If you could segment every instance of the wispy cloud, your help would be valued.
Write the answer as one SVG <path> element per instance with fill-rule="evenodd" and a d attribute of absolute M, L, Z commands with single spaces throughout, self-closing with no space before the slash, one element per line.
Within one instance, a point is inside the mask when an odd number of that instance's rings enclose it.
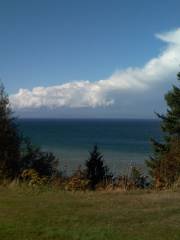
<path fill-rule="evenodd" d="M 25 89 L 21 89 L 15 94 L 10 96 L 10 100 L 14 109 L 31 109 L 44 107 L 51 108 L 58 108 L 65 107 L 76 108 L 89 107 L 94 108 L 103 106 L 107 107 L 119 102 L 117 101 L 126 103 L 132 93 L 142 94 L 145 90 L 147 94 L 151 94 L 151 90 L 157 85 L 166 83 L 170 77 L 174 77 L 179 69 L 180 57 L 180 28 L 173 31 L 161 34 L 156 34 L 156 37 L 167 43 L 167 46 L 159 56 L 150 60 L 141 68 L 129 68 L 115 73 L 107 79 L 92 82 L 88 81 L 76 81 L 49 87 L 36 87 L 31 90 Z M 124 93 L 126 94 L 126 98 L 124 98 Z"/>

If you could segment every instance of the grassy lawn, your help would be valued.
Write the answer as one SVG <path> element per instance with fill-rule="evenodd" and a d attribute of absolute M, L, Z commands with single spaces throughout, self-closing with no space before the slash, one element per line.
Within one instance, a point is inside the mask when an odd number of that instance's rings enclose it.
<path fill-rule="evenodd" d="M 180 192 L 153 192 L 149 193 L 141 192 L 131 192 L 127 193 L 113 192 L 106 193 L 100 192 L 75 192 L 77 193 L 48 190 L 40 191 L 33 191 L 29 189 L 25 190 L 18 188 L 7 189 L 5 188 L 0 188 L 0 239 L 5 240 L 44 240 L 48 239 L 69 240 L 101 240 L 112 239 L 133 240 L 143 240 L 147 239 L 158 240 L 171 240 L 180 239 Z"/>

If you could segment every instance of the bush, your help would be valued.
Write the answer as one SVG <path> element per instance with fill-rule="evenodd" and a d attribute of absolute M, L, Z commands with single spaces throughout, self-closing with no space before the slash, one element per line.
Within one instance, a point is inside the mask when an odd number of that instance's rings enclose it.
<path fill-rule="evenodd" d="M 75 191 L 79 190 L 84 191 L 88 189 L 89 187 L 89 181 L 86 177 L 86 172 L 83 170 L 81 170 L 81 166 L 74 174 L 73 176 L 69 178 L 66 184 L 66 190 Z"/>
<path fill-rule="evenodd" d="M 43 185 L 48 183 L 48 178 L 46 177 L 42 177 L 33 169 L 26 169 L 28 170 L 24 170 L 21 175 L 21 179 L 25 182 L 29 184 L 28 185 L 32 186 Z"/>
<path fill-rule="evenodd" d="M 45 176 L 50 177 L 54 177 L 59 174 L 59 172 L 58 168 L 59 162 L 54 155 L 50 152 L 45 152 L 43 151 L 39 148 L 33 145 L 29 139 L 24 139 L 23 144 L 23 146 L 21 150 L 22 154 L 21 159 L 20 172 L 22 172 L 25 170 L 30 169 L 34 169 L 41 177 Z"/>
<path fill-rule="evenodd" d="M 149 185 L 148 178 L 149 177 L 145 175 L 140 168 L 138 168 L 135 166 L 133 166 L 131 171 L 131 175 L 129 180 L 131 183 L 132 187 L 139 188 L 143 188 L 141 189 L 148 187 Z"/>

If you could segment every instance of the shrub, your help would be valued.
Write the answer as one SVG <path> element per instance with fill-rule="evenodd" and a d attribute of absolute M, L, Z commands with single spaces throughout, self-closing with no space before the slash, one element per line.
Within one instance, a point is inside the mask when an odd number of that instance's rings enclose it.
<path fill-rule="evenodd" d="M 85 171 L 81 169 L 81 168 L 80 166 L 76 172 L 75 172 L 73 176 L 68 179 L 67 183 L 65 189 L 66 187 L 66 190 L 74 191 L 78 190 L 82 190 L 83 191 L 89 188 L 89 181 L 86 177 L 86 175 Z"/>
<path fill-rule="evenodd" d="M 44 176 L 45 177 L 40 176 L 34 169 L 26 169 L 28 170 L 24 170 L 21 175 L 21 178 L 23 181 L 28 183 L 28 185 L 32 186 L 43 185 L 48 183 L 48 178 Z"/>
<path fill-rule="evenodd" d="M 59 162 L 57 158 L 50 152 L 46 152 L 41 150 L 40 148 L 33 145 L 30 140 L 26 138 L 25 140 L 24 138 L 23 145 L 21 151 L 22 152 L 21 161 L 20 172 L 22 172 L 25 170 L 30 169 L 34 169 L 41 177 L 44 176 L 51 177 L 51 178 L 59 174 L 58 165 L 59 167 Z"/>
<path fill-rule="evenodd" d="M 129 180 L 131 183 L 132 187 L 139 188 L 145 188 L 149 186 L 148 176 L 147 176 L 143 173 L 141 169 L 135 166 L 133 166 L 131 171 L 131 175 Z"/>

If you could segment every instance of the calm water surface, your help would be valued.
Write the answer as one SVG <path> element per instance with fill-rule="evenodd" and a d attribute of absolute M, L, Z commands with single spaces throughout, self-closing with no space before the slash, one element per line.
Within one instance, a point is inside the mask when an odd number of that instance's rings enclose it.
<path fill-rule="evenodd" d="M 21 119 L 19 121 L 20 127 L 24 133 L 32 139 L 33 143 L 45 149 L 54 152 L 59 157 L 62 168 L 66 168 L 69 173 L 75 170 L 79 165 L 84 163 L 88 158 L 88 153 L 94 144 L 98 144 L 99 147 L 104 156 L 106 162 L 113 172 L 122 173 L 126 170 L 129 163 L 132 162 L 136 163 L 140 167 L 144 168 L 144 160 L 148 158 L 152 151 L 149 139 L 153 137 L 160 140 L 161 136 L 160 125 L 159 121 L 153 120 L 59 120 L 55 119 L 51 120 L 43 119 Z"/>

